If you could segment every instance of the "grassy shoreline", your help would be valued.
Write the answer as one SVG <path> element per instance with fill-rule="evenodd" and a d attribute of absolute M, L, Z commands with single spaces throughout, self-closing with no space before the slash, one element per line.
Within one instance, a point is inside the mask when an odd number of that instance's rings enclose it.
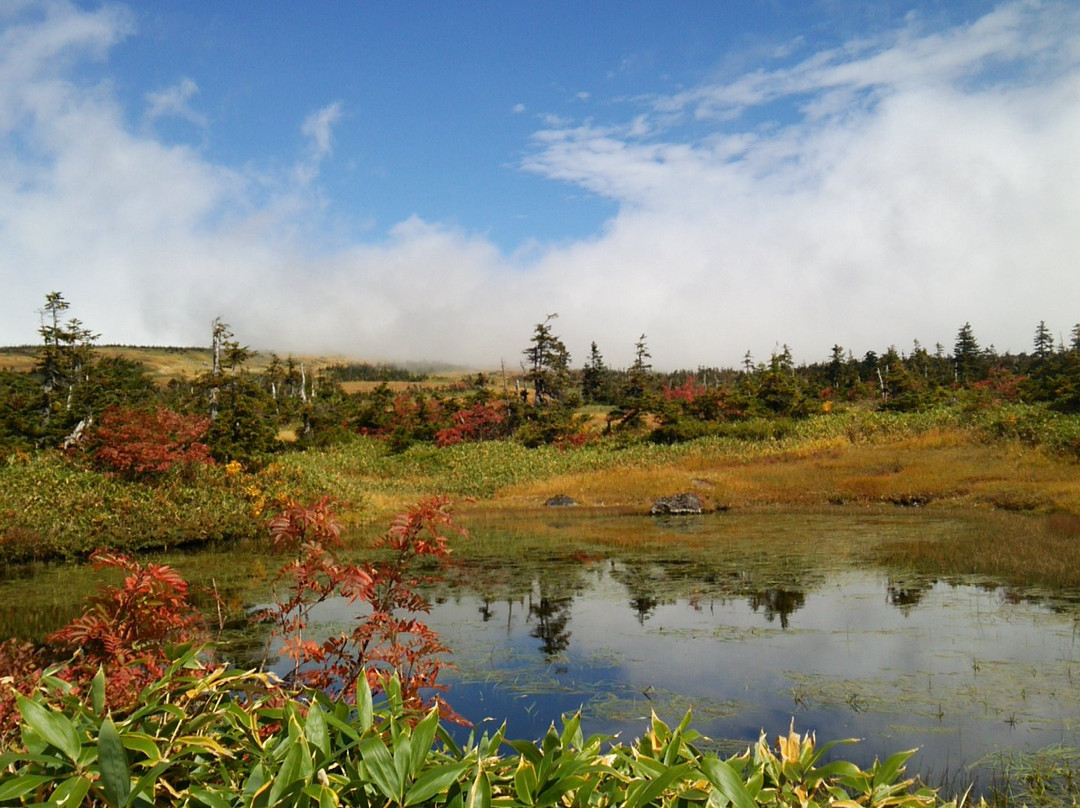
<path fill-rule="evenodd" d="M 530 449 L 508 441 L 462 444 L 444 448 L 420 444 L 394 455 L 382 441 L 358 436 L 328 448 L 281 454 L 262 470 L 235 472 L 219 466 L 149 484 L 118 481 L 51 453 L 17 457 L 0 467 L 0 562 L 48 558 L 82 557 L 100 545 L 134 551 L 258 536 L 266 516 L 289 497 L 309 501 L 327 494 L 344 505 L 346 527 L 361 530 L 428 496 L 445 495 L 459 501 L 462 513 L 537 508 L 557 493 L 572 497 L 585 507 L 645 513 L 656 498 L 686 491 L 698 493 L 709 510 L 806 509 L 886 505 L 993 510 L 1080 516 L 1079 418 L 1053 417 L 1038 409 L 1013 407 L 973 413 L 956 410 L 907 415 L 859 411 L 817 416 L 765 430 L 752 422 L 738 425 L 738 432 L 669 446 L 608 437 L 575 449 L 546 446 Z"/>

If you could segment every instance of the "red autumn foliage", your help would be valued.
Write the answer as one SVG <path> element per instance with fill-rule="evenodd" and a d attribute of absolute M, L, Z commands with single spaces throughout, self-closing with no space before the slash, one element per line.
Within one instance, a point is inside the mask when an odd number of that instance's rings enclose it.
<path fill-rule="evenodd" d="M 1019 400 L 1020 396 L 1020 387 L 1025 377 L 1015 375 L 1007 370 L 995 367 L 990 370 L 986 379 L 978 382 L 974 382 L 970 386 L 972 390 L 991 399 L 1012 402 Z"/>
<path fill-rule="evenodd" d="M 181 415 L 161 406 L 152 411 L 111 406 L 104 411 L 92 437 L 91 452 L 93 463 L 101 469 L 133 479 L 164 473 L 176 466 L 189 467 L 196 464 L 214 464 L 209 447 L 200 441 L 209 430 L 211 423 L 207 418 Z"/>
<path fill-rule="evenodd" d="M 687 377 L 683 384 L 676 387 L 667 386 L 664 391 L 665 400 L 692 403 L 700 397 L 708 393 L 708 389 L 703 385 L 698 382 L 692 377 Z M 715 397 L 715 390 L 713 394 Z"/>
<path fill-rule="evenodd" d="M 0 738 L 18 726 L 17 694 L 28 695 L 39 683 L 46 669 L 59 664 L 58 677 L 80 687 L 86 686 L 102 667 L 106 675 L 106 703 L 110 709 L 122 710 L 133 706 L 141 690 L 161 677 L 169 665 L 169 646 L 198 639 L 204 635 L 202 616 L 189 601 L 187 582 L 169 566 L 150 564 L 144 565 L 121 554 L 99 551 L 90 556 L 95 568 L 118 568 L 129 573 L 120 587 L 105 586 L 89 601 L 82 615 L 47 638 L 42 648 L 12 639 L 0 644 L 0 677 L 10 677 L 10 687 L 0 688 Z"/>
<path fill-rule="evenodd" d="M 31 643 L 9 638 L 0 644 L 0 679 L 6 680 L 0 686 L 0 747 L 6 735 L 15 731 L 19 724 L 20 716 L 17 707 L 17 696 L 30 694 L 37 685 L 49 661 L 46 655 Z"/>
<path fill-rule="evenodd" d="M 376 546 L 386 559 L 359 565 L 338 561 L 328 547 L 340 544 L 340 530 L 333 501 L 326 497 L 306 506 L 292 504 L 269 524 L 275 547 L 296 554 L 280 571 L 277 579 L 290 581 L 289 597 L 265 612 L 283 643 L 283 653 L 295 662 L 287 683 L 314 686 L 346 698 L 354 698 L 357 676 L 364 675 L 375 693 L 383 690 L 386 677 L 398 673 L 405 708 L 418 714 L 434 701 L 447 719 L 465 722 L 436 695 L 425 699 L 425 693 L 444 690 L 437 680 L 448 650 L 433 631 L 416 617 L 431 608 L 417 589 L 431 579 L 415 573 L 415 562 L 424 557 L 445 561 L 451 553 L 446 533 L 466 533 L 453 522 L 449 500 L 433 497 L 396 518 Z M 43 648 L 12 640 L 0 644 L 0 676 L 8 686 L 0 688 L 0 740 L 18 727 L 17 694 L 30 694 L 49 666 L 60 665 L 57 675 L 79 687 L 87 686 L 99 670 L 104 668 L 108 709 L 123 711 L 134 706 L 142 689 L 162 677 L 171 662 L 170 647 L 207 638 L 202 617 L 189 600 L 187 582 L 170 566 L 142 563 L 122 555 L 99 550 L 90 557 L 96 568 L 112 567 L 128 573 L 120 586 L 106 586 L 90 599 L 83 614 L 47 638 Z M 333 596 L 368 605 L 352 630 L 318 642 L 304 636 L 313 607 Z"/>
<path fill-rule="evenodd" d="M 122 554 L 98 551 L 90 557 L 95 568 L 113 567 L 128 573 L 120 587 L 105 586 L 90 600 L 83 614 L 45 640 L 59 658 L 71 653 L 73 660 L 65 669 L 64 677 L 76 682 L 88 681 L 104 666 L 107 675 L 109 703 L 119 707 L 128 706 L 142 688 L 161 677 L 168 666 L 168 646 L 199 639 L 205 633 L 201 615 L 189 600 L 187 583 L 172 567 L 155 564 L 143 564 Z"/>
<path fill-rule="evenodd" d="M 314 503 L 306 506 L 291 501 L 269 524 L 269 532 L 275 551 L 295 551 L 306 543 L 314 543 L 326 546 L 337 547 L 341 545 L 341 528 L 337 518 L 334 501 L 328 497 L 324 497 Z"/>
<path fill-rule="evenodd" d="M 306 508 L 293 504 L 277 521 L 277 546 L 297 548 L 297 558 L 282 568 L 278 580 L 289 580 L 290 595 L 261 616 L 275 625 L 275 634 L 283 639 L 283 653 L 294 661 L 288 681 L 319 688 L 347 698 L 354 698 L 357 676 L 364 675 L 375 693 L 382 689 L 384 677 L 397 672 L 406 709 L 422 711 L 429 702 L 423 692 L 443 690 L 437 681 L 447 649 L 436 633 L 414 615 L 430 612 L 430 605 L 417 590 L 430 579 L 414 572 L 415 562 L 423 556 L 445 561 L 451 553 L 446 532 L 466 533 L 453 522 L 449 500 L 432 497 L 397 517 L 374 549 L 386 552 L 386 560 L 361 564 L 340 563 L 322 542 L 322 535 L 337 537 L 336 524 L 326 522 L 328 503 L 325 499 Z M 337 595 L 369 607 L 352 628 L 319 642 L 305 637 L 313 607 Z M 434 697 L 445 717 L 460 720 L 438 696 Z"/>
<path fill-rule="evenodd" d="M 451 416 L 453 426 L 438 431 L 435 436 L 436 445 L 443 447 L 459 443 L 501 439 L 507 437 L 510 432 L 506 402 L 477 402 L 470 408 L 458 411 Z"/>

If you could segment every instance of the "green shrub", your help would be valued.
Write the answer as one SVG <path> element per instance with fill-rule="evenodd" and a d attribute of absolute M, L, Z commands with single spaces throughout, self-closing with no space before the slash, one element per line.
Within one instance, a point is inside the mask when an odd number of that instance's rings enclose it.
<path fill-rule="evenodd" d="M 198 466 L 167 473 L 154 486 L 125 481 L 71 462 L 57 453 L 40 453 L 0 467 L 0 559 L 8 563 L 43 558 L 81 558 L 104 546 L 123 551 L 170 547 L 193 543 L 255 537 L 262 531 L 262 509 L 265 505 L 265 492 L 260 485 L 267 477 L 244 473 L 230 474 L 229 467 Z"/>

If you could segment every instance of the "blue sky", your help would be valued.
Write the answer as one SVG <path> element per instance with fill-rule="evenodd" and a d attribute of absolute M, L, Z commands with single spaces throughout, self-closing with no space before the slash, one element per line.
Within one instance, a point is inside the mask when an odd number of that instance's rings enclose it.
<path fill-rule="evenodd" d="M 856 352 L 952 341 L 963 322 L 1000 350 L 1028 350 L 1038 321 L 1065 335 L 1080 318 L 1080 160 L 1080 10 L 1071 2 L 555 2 L 238 2 L 3 0 L 0 4 L 0 283 L 0 344 L 33 342 L 43 295 L 59 289 L 104 342 L 203 344 L 217 315 L 253 346 L 286 352 L 331 351 L 364 358 L 516 365 L 534 324 L 551 312 L 578 364 L 594 339 L 613 365 L 627 364 L 637 337 L 645 332 L 658 367 L 737 364 L 748 349 L 759 360 L 786 342 L 801 362 L 824 359 L 835 342 Z"/>

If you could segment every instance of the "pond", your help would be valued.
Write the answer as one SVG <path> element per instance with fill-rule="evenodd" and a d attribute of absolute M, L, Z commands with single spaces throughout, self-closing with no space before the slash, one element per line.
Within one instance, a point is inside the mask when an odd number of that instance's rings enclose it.
<path fill-rule="evenodd" d="M 427 621 L 454 652 L 447 701 L 483 729 L 507 721 L 509 737 L 537 738 L 564 713 L 582 710 L 584 731 L 636 738 L 653 710 L 671 724 L 692 709 L 694 727 L 726 752 L 741 751 L 764 730 L 771 739 L 789 728 L 816 732 L 819 741 L 860 737 L 858 746 L 839 748 L 835 755 L 865 764 L 903 749 L 919 749 L 910 766 L 932 783 L 986 781 L 1000 765 L 1000 753 L 1080 745 L 1080 665 L 1077 656 L 1080 592 L 1015 588 L 993 579 L 967 577 L 948 571 L 914 573 L 880 563 L 880 548 L 932 537 L 943 543 L 977 530 L 989 541 L 1007 541 L 1010 532 L 1035 529 L 1036 518 L 908 510 L 838 510 L 824 514 L 734 513 L 670 519 L 569 511 L 533 513 L 526 516 L 462 518 L 471 535 L 457 544 L 456 560 L 427 594 L 435 606 Z M 196 580 L 213 580 L 223 593 L 252 609 L 267 598 L 267 579 L 276 561 L 248 548 L 240 553 L 214 551 L 166 559 Z M 0 589 L 0 621 L 29 620 L 33 632 L 58 615 L 36 616 L 21 591 L 79 588 L 62 578 L 70 568 L 48 568 L 29 581 L 9 580 Z M 264 638 L 247 636 L 230 649 L 242 665 L 261 656 Z M 343 602 L 320 609 L 328 631 L 354 618 Z"/>

